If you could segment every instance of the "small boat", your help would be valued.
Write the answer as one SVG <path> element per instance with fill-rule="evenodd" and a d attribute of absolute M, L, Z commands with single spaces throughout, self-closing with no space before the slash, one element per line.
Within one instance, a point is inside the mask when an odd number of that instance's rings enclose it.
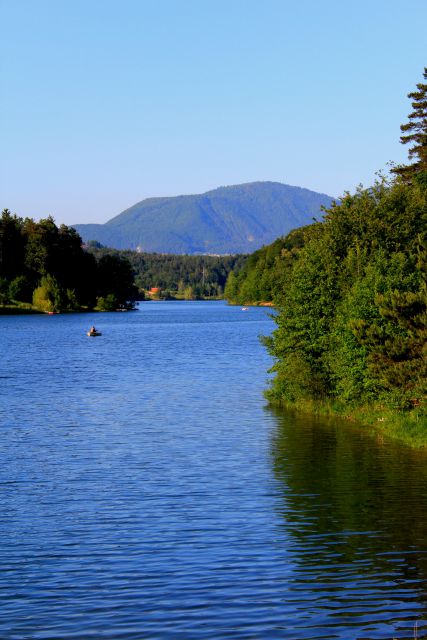
<path fill-rule="evenodd" d="M 103 335 L 102 334 L 102 333 L 95 329 L 97 328 L 93 327 L 87 332 L 87 336 L 94 337 Z"/>
<path fill-rule="evenodd" d="M 247 311 L 248 309 L 248 307 L 242 307 L 241 311 L 242 310 L 243 311 Z"/>

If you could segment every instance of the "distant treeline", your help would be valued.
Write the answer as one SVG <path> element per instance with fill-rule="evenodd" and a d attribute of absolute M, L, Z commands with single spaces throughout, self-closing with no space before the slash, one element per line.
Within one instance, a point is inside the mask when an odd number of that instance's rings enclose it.
<path fill-rule="evenodd" d="M 241 255 L 219 256 L 197 255 L 182 255 L 151 253 L 142 253 L 126 250 L 117 250 L 105 247 L 96 242 L 88 242 L 88 251 L 100 260 L 108 254 L 126 260 L 131 264 L 135 277 L 135 283 L 141 293 L 154 287 L 160 289 L 159 295 L 166 298 L 178 296 L 185 299 L 222 298 L 228 275 L 234 269 L 240 269 L 248 257 Z"/>
<path fill-rule="evenodd" d="M 74 229 L 63 225 L 58 228 L 51 216 L 36 223 L 32 218 L 21 218 L 4 209 L 0 219 L 0 305 L 4 307 L 12 305 L 30 308 L 45 312 L 74 311 L 85 309 L 112 310 L 129 307 L 128 301 L 137 295 L 131 264 L 120 256 L 108 255 L 97 257 L 83 250 L 81 239 Z"/>
<path fill-rule="evenodd" d="M 286 285 L 287 278 L 300 249 L 304 244 L 309 228 L 304 227 L 290 232 L 286 237 L 278 239 L 271 244 L 256 251 L 248 257 L 243 264 L 238 263 L 229 276 L 225 288 L 225 297 L 231 304 L 255 304 L 265 302 L 273 302 L 278 294 Z"/>

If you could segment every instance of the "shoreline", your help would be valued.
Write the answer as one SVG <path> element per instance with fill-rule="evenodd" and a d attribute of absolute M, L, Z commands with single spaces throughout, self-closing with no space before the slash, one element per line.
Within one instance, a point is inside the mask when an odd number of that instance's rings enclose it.
<path fill-rule="evenodd" d="M 380 437 L 384 437 L 415 449 L 427 449 L 427 416 L 421 413 L 418 409 L 414 409 L 410 412 L 399 412 L 379 406 L 366 406 L 354 407 L 334 406 L 332 402 L 309 401 L 297 403 L 284 402 L 275 402 L 269 399 L 267 393 L 268 404 L 273 408 L 283 409 L 303 415 L 334 417 L 352 424 L 363 430 L 369 429 Z"/>
<path fill-rule="evenodd" d="M 275 303 L 270 301 L 250 302 L 241 303 L 229 300 L 223 299 L 231 306 L 235 306 L 256 307 L 276 307 Z"/>
<path fill-rule="evenodd" d="M 0 305 L 0 315 L 28 315 L 32 314 L 43 315 L 60 315 L 72 313 L 99 313 L 104 312 L 104 310 L 95 308 L 83 308 L 79 309 L 48 312 L 36 308 L 28 303 L 28 306 L 14 305 Z M 147 298 L 140 300 L 135 300 L 136 303 L 165 302 L 193 302 L 198 301 L 217 302 L 222 300 L 226 302 L 225 298 L 195 298 L 191 299 L 177 298 Z M 126 311 L 133 311 L 138 310 L 135 308 L 128 309 L 116 309 L 112 311 L 113 313 Z M 263 306 L 261 305 L 249 305 L 252 306 Z M 267 302 L 265 306 L 270 306 Z"/>

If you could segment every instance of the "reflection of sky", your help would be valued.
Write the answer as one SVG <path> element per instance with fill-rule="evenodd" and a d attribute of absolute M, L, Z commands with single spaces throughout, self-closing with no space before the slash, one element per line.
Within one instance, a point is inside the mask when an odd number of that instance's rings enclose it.
<path fill-rule="evenodd" d="M 423 598 L 427 584 L 427 523 L 423 517 L 427 484 L 425 454 L 392 444 L 379 444 L 375 437 L 331 420 L 277 414 L 277 430 L 272 443 L 272 454 L 275 476 L 282 486 L 282 499 L 278 508 L 287 540 L 291 535 L 292 541 L 287 550 L 295 563 L 294 590 L 301 595 L 301 605 L 310 619 L 316 619 L 316 627 L 323 618 L 327 625 L 337 618 L 344 628 L 348 624 L 360 629 L 369 627 L 374 635 L 362 635 L 370 638 L 399 637 L 408 621 L 413 625 L 416 618 L 424 611 Z"/>

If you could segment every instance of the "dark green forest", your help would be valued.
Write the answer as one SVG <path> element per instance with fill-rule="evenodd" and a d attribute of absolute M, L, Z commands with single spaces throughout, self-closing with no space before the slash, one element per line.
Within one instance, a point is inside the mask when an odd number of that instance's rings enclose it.
<path fill-rule="evenodd" d="M 256 304 L 274 302 L 277 294 L 286 286 L 287 279 L 297 256 L 303 246 L 310 231 L 310 227 L 303 227 L 290 232 L 285 238 L 279 238 L 269 245 L 258 250 L 252 254 L 241 264 L 237 263 L 231 272 L 227 280 L 224 294 L 226 299 L 232 304 Z"/>
<path fill-rule="evenodd" d="M 416 431 L 425 423 L 427 364 L 427 293 L 426 280 L 427 248 L 427 84 L 417 84 L 417 91 L 410 94 L 413 109 L 408 124 L 402 126 L 402 142 L 412 144 L 408 155 L 416 162 L 393 168 L 391 178 L 380 177 L 373 186 L 348 193 L 326 210 L 324 220 L 291 234 L 254 254 L 241 271 L 230 275 L 226 288 L 226 298 L 239 303 L 273 300 L 277 309 L 275 332 L 264 341 L 274 359 L 273 378 L 267 396 L 272 403 L 312 410 L 327 410 L 365 419 L 386 421 L 397 415 L 410 421 L 406 428 Z"/>
<path fill-rule="evenodd" d="M 199 299 L 222 298 L 228 275 L 234 269 L 238 270 L 245 264 L 247 257 L 242 255 L 219 256 L 166 254 L 154 253 L 143 253 L 127 250 L 117 250 L 105 247 L 96 242 L 88 242 L 88 251 L 98 259 L 106 255 L 112 255 L 128 261 L 131 265 L 135 275 L 135 282 L 140 294 L 154 287 L 160 288 L 160 297 L 167 298 Z"/>
<path fill-rule="evenodd" d="M 0 303 L 3 312 L 16 308 L 46 312 L 78 311 L 86 309 L 111 310 L 130 307 L 129 301 L 137 295 L 132 268 L 129 262 L 120 256 L 106 255 L 97 258 L 83 249 L 81 239 L 74 229 L 63 225 L 58 228 L 51 216 L 36 223 L 32 218 L 23 219 L 4 209 L 0 219 Z"/>

